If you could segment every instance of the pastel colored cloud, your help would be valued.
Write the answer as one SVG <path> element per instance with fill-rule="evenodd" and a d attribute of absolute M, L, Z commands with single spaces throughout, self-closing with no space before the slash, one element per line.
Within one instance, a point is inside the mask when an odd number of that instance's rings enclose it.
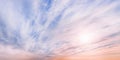
<path fill-rule="evenodd" d="M 0 59 L 5 60 L 11 59 L 12 60 L 28 60 L 36 60 L 52 60 L 56 59 L 57 60 L 61 59 L 66 60 L 73 60 L 77 59 L 90 60 L 88 59 L 101 60 L 115 60 L 120 59 L 118 56 L 120 56 L 120 51 L 119 53 L 120 47 L 120 20 L 120 16 L 119 18 L 120 12 L 120 1 L 118 0 L 0 0 Z M 79 57 L 84 57 L 82 58 L 77 58 Z M 16 58 L 12 57 L 15 56 Z M 93 57 L 95 56 L 96 58 Z"/>

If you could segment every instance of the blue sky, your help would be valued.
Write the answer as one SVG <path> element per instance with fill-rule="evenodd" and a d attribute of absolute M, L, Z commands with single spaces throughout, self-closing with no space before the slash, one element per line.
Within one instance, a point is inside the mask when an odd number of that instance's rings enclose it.
<path fill-rule="evenodd" d="M 98 49 L 103 49 L 107 47 L 111 49 L 113 49 L 118 46 L 119 46 L 120 42 L 120 16 L 120 1 L 118 0 L 0 0 L 0 50 L 0 56 L 2 56 L 2 53 L 6 53 L 6 57 L 8 55 L 12 55 L 24 52 L 23 54 L 32 55 L 33 57 L 36 56 L 42 55 L 46 57 L 47 56 L 66 55 L 70 55 L 74 54 L 75 55 L 79 55 L 84 54 L 88 52 L 89 54 L 89 50 L 98 51 L 102 51 Z M 114 50 L 117 51 L 120 49 L 119 47 Z M 113 50 L 112 53 L 116 53 Z M 12 51 L 17 51 L 15 52 L 10 52 Z M 64 51 L 64 53 L 60 52 Z"/>

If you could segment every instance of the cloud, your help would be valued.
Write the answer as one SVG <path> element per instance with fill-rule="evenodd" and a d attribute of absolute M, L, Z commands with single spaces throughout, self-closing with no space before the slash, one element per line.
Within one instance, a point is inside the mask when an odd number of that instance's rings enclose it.
<path fill-rule="evenodd" d="M 33 55 L 38 56 L 44 55 L 46 57 L 42 57 L 38 59 L 44 58 L 43 59 L 49 56 L 50 57 L 65 55 L 73 55 L 90 54 L 90 50 L 94 50 L 91 52 L 95 52 L 95 54 L 96 54 L 102 50 L 100 49 L 104 49 L 105 51 L 109 51 L 106 49 L 112 50 L 116 46 L 118 47 L 120 39 L 120 27 L 119 29 L 120 23 L 120 19 L 119 17 L 120 13 L 119 9 L 120 3 L 119 5 L 119 0 L 70 0 L 39 0 L 41 1 L 37 0 L 36 1 L 32 0 L 21 0 L 15 1 L 17 0 L 12 1 L 4 0 L 5 1 L 0 0 L 0 42 L 1 46 L 0 48 L 2 49 L 0 52 L 1 52 L 0 56 L 2 53 L 6 53 L 5 58 L 8 54 L 12 59 L 11 54 L 12 52 L 13 56 L 17 53 L 18 53 L 22 56 L 20 53 L 24 53 L 22 54 L 25 55 L 29 53 L 34 54 L 32 55 L 34 59 Z M 119 51 L 119 47 L 117 50 L 117 47 L 115 50 Z M 104 53 L 103 51 L 99 54 Z M 39 57 L 34 57 L 37 58 Z"/>

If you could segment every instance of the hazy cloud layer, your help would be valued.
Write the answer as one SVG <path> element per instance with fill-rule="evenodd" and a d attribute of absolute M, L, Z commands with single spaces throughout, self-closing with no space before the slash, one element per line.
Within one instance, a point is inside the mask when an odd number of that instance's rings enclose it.
<path fill-rule="evenodd" d="M 47 58 L 50 60 L 49 58 L 57 56 L 61 56 L 68 55 L 68 56 L 75 55 L 81 55 L 87 54 L 94 55 L 119 54 L 120 46 L 119 48 L 120 40 L 120 1 L 118 0 L 0 0 L 0 58 L 5 60 L 9 60 L 7 58 L 11 57 L 11 60 L 15 60 L 21 58 L 21 60 L 25 56 L 21 57 L 13 59 L 12 59 L 11 55 L 16 56 L 16 54 L 30 55 L 24 58 L 31 57 L 29 59 L 36 58 L 38 60 L 42 59 L 43 60 Z M 38 59 L 37 55 L 38 56 L 40 57 Z"/>

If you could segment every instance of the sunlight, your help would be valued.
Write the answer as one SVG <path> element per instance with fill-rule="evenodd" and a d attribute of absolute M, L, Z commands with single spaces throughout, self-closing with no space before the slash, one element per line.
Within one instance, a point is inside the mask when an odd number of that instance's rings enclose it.
<path fill-rule="evenodd" d="M 80 35 L 79 39 L 80 43 L 85 44 L 87 44 L 93 42 L 94 37 L 95 39 L 95 34 L 93 33 L 84 33 Z"/>

